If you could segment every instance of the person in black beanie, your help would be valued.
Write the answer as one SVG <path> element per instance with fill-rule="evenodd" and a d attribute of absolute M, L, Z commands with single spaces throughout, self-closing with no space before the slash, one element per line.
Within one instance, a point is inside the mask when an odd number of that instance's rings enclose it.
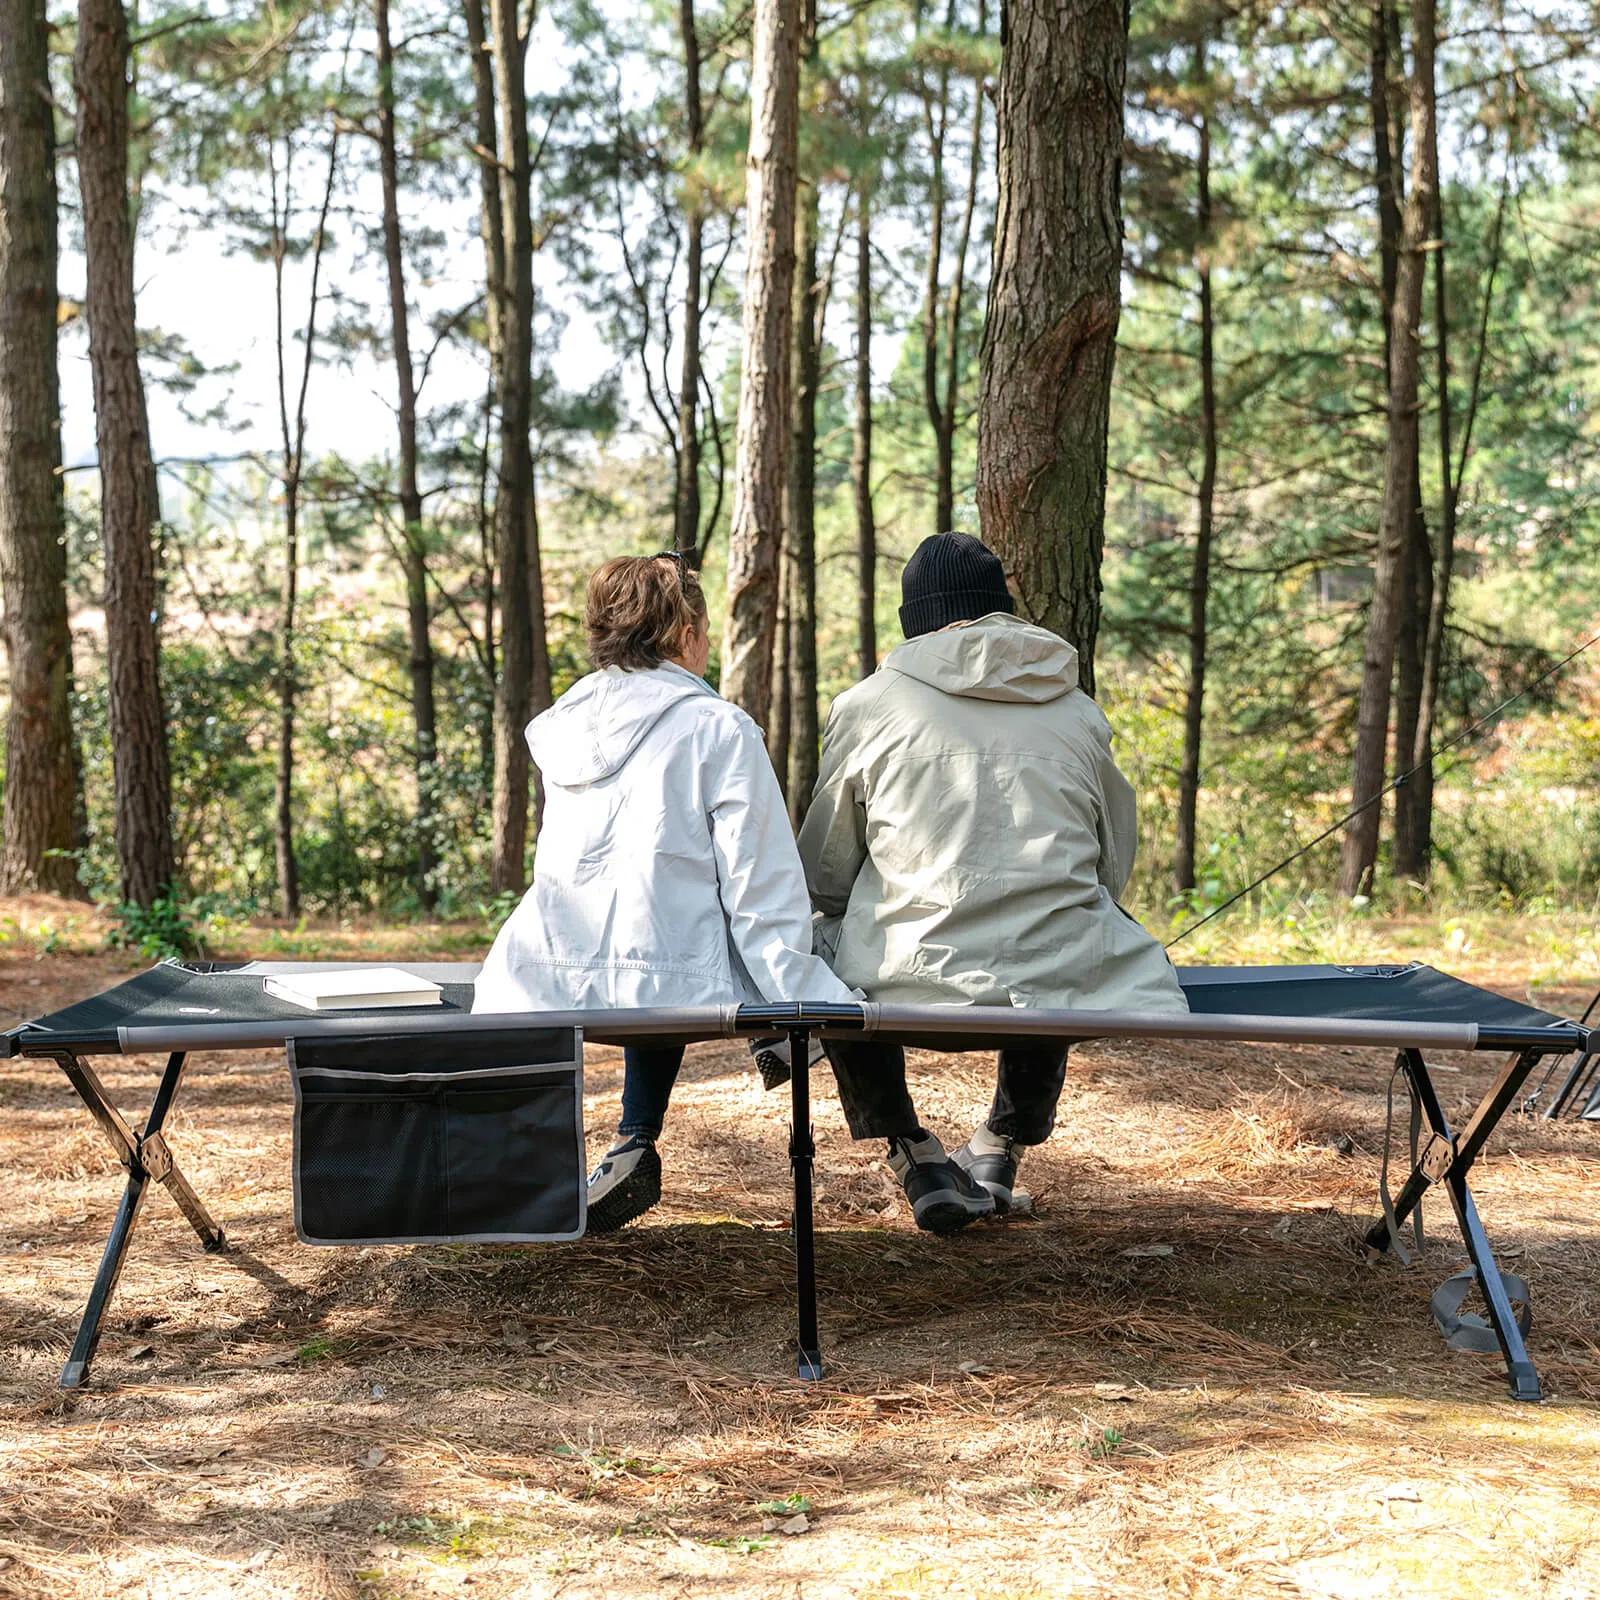
<path fill-rule="evenodd" d="M 1115 903 L 1131 872 L 1136 841 L 1134 793 L 1112 760 L 1110 724 L 1080 687 L 1077 651 L 1055 634 L 1017 617 L 1000 560 L 975 537 L 946 532 L 923 541 L 904 568 L 900 617 L 907 641 L 890 653 L 877 673 L 835 700 L 823 737 L 819 781 L 798 842 L 819 919 L 816 946 L 846 984 L 881 1002 L 1186 1012 L 1184 995 L 1161 946 Z M 943 1233 L 1024 1202 L 1016 1183 L 1021 1150 L 1048 1139 L 1064 1080 L 1066 1046 L 1050 1043 L 1001 1051 L 995 1097 L 987 1118 L 953 1157 L 920 1122 L 906 1084 L 904 1051 L 897 1045 L 865 1040 L 827 1046 L 853 1136 L 882 1139 L 920 1227 Z"/>
<path fill-rule="evenodd" d="M 1014 615 L 1015 607 L 1000 559 L 976 537 L 958 532 L 947 532 L 924 539 L 903 568 L 900 619 L 907 640 L 957 624 L 996 614 Z"/>

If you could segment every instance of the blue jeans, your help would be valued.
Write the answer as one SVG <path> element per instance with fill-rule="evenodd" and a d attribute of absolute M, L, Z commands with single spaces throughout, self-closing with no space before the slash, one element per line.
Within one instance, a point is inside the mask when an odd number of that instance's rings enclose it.
<path fill-rule="evenodd" d="M 682 1064 L 685 1050 L 683 1045 L 626 1047 L 624 1051 L 625 1074 L 622 1096 L 622 1112 L 617 1133 L 624 1136 L 641 1135 L 653 1140 L 660 1136 L 671 1093 Z"/>

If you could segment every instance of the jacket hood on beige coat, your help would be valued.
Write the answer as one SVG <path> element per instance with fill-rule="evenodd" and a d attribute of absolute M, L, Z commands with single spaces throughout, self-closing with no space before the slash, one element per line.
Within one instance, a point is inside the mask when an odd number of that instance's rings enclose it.
<path fill-rule="evenodd" d="M 1188 1009 L 1173 968 L 1155 940 L 1115 904 L 1132 870 L 1136 841 L 1134 793 L 1111 757 L 1111 727 L 1095 702 L 1078 688 L 1078 652 L 1048 630 L 997 612 L 979 620 L 912 639 L 892 651 L 876 674 L 836 699 L 824 733 L 819 781 L 799 839 L 809 888 L 820 915 L 819 942 L 841 980 L 875 1000 L 1182 1012 Z"/>

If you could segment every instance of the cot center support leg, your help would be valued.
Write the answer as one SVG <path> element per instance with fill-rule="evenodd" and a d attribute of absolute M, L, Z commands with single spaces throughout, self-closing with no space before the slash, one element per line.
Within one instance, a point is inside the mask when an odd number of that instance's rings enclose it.
<path fill-rule="evenodd" d="M 1431 1184 L 1444 1182 L 1479 1283 L 1507 1370 L 1511 1394 L 1514 1399 L 1536 1401 L 1542 1398 L 1541 1384 L 1527 1351 L 1468 1183 L 1468 1174 L 1489 1135 L 1512 1103 L 1539 1059 L 1535 1052 L 1513 1056 L 1480 1102 L 1459 1138 L 1453 1138 L 1424 1058 L 1418 1050 L 1401 1051 L 1401 1065 L 1416 1095 L 1426 1131 L 1415 1165 L 1394 1203 L 1395 1224 L 1403 1224 Z M 1374 1256 L 1387 1250 L 1392 1242 L 1387 1220 L 1378 1221 L 1366 1235 L 1367 1248 Z"/>
<path fill-rule="evenodd" d="M 822 1376 L 816 1293 L 813 1186 L 815 1148 L 810 1105 L 809 1059 L 810 1033 L 805 1027 L 788 1031 L 791 1066 L 791 1101 L 792 1117 L 789 1152 L 793 1184 L 793 1233 L 796 1261 L 797 1377 L 812 1382 Z"/>
<path fill-rule="evenodd" d="M 74 1344 L 60 1380 L 62 1389 L 76 1389 L 87 1381 L 89 1367 L 98 1344 L 105 1312 L 114 1294 L 149 1182 L 162 1183 L 196 1232 L 206 1252 L 226 1249 L 225 1237 L 175 1163 L 162 1131 L 182 1082 L 187 1059 L 183 1052 L 170 1055 L 141 1133 L 135 1135 L 111 1101 L 98 1076 L 84 1059 L 65 1051 L 54 1058 L 107 1137 L 129 1175 Z"/>

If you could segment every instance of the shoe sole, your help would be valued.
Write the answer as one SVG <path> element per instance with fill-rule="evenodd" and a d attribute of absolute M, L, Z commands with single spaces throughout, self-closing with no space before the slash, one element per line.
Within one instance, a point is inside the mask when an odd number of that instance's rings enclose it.
<path fill-rule="evenodd" d="M 968 1174 L 972 1181 L 987 1191 L 994 1201 L 996 1215 L 1007 1215 L 1016 1205 L 1016 1191 L 996 1181 L 982 1179 L 973 1175 L 971 1165 L 960 1158 L 965 1151 L 956 1153 L 951 1157 L 952 1163 Z"/>
<path fill-rule="evenodd" d="M 766 1091 L 771 1091 L 786 1085 L 791 1081 L 791 1068 L 778 1055 L 770 1051 L 760 1051 L 753 1059 Z"/>
<path fill-rule="evenodd" d="M 981 1218 L 994 1215 L 996 1210 L 992 1195 L 985 1203 L 953 1189 L 932 1191 L 913 1203 L 913 1215 L 917 1228 L 937 1234 L 950 1234 Z"/>
<path fill-rule="evenodd" d="M 617 1231 L 646 1213 L 659 1202 L 661 1195 L 661 1165 L 659 1155 L 652 1147 L 641 1159 L 635 1170 L 600 1199 L 588 1205 L 586 1234 L 603 1234 Z"/>

